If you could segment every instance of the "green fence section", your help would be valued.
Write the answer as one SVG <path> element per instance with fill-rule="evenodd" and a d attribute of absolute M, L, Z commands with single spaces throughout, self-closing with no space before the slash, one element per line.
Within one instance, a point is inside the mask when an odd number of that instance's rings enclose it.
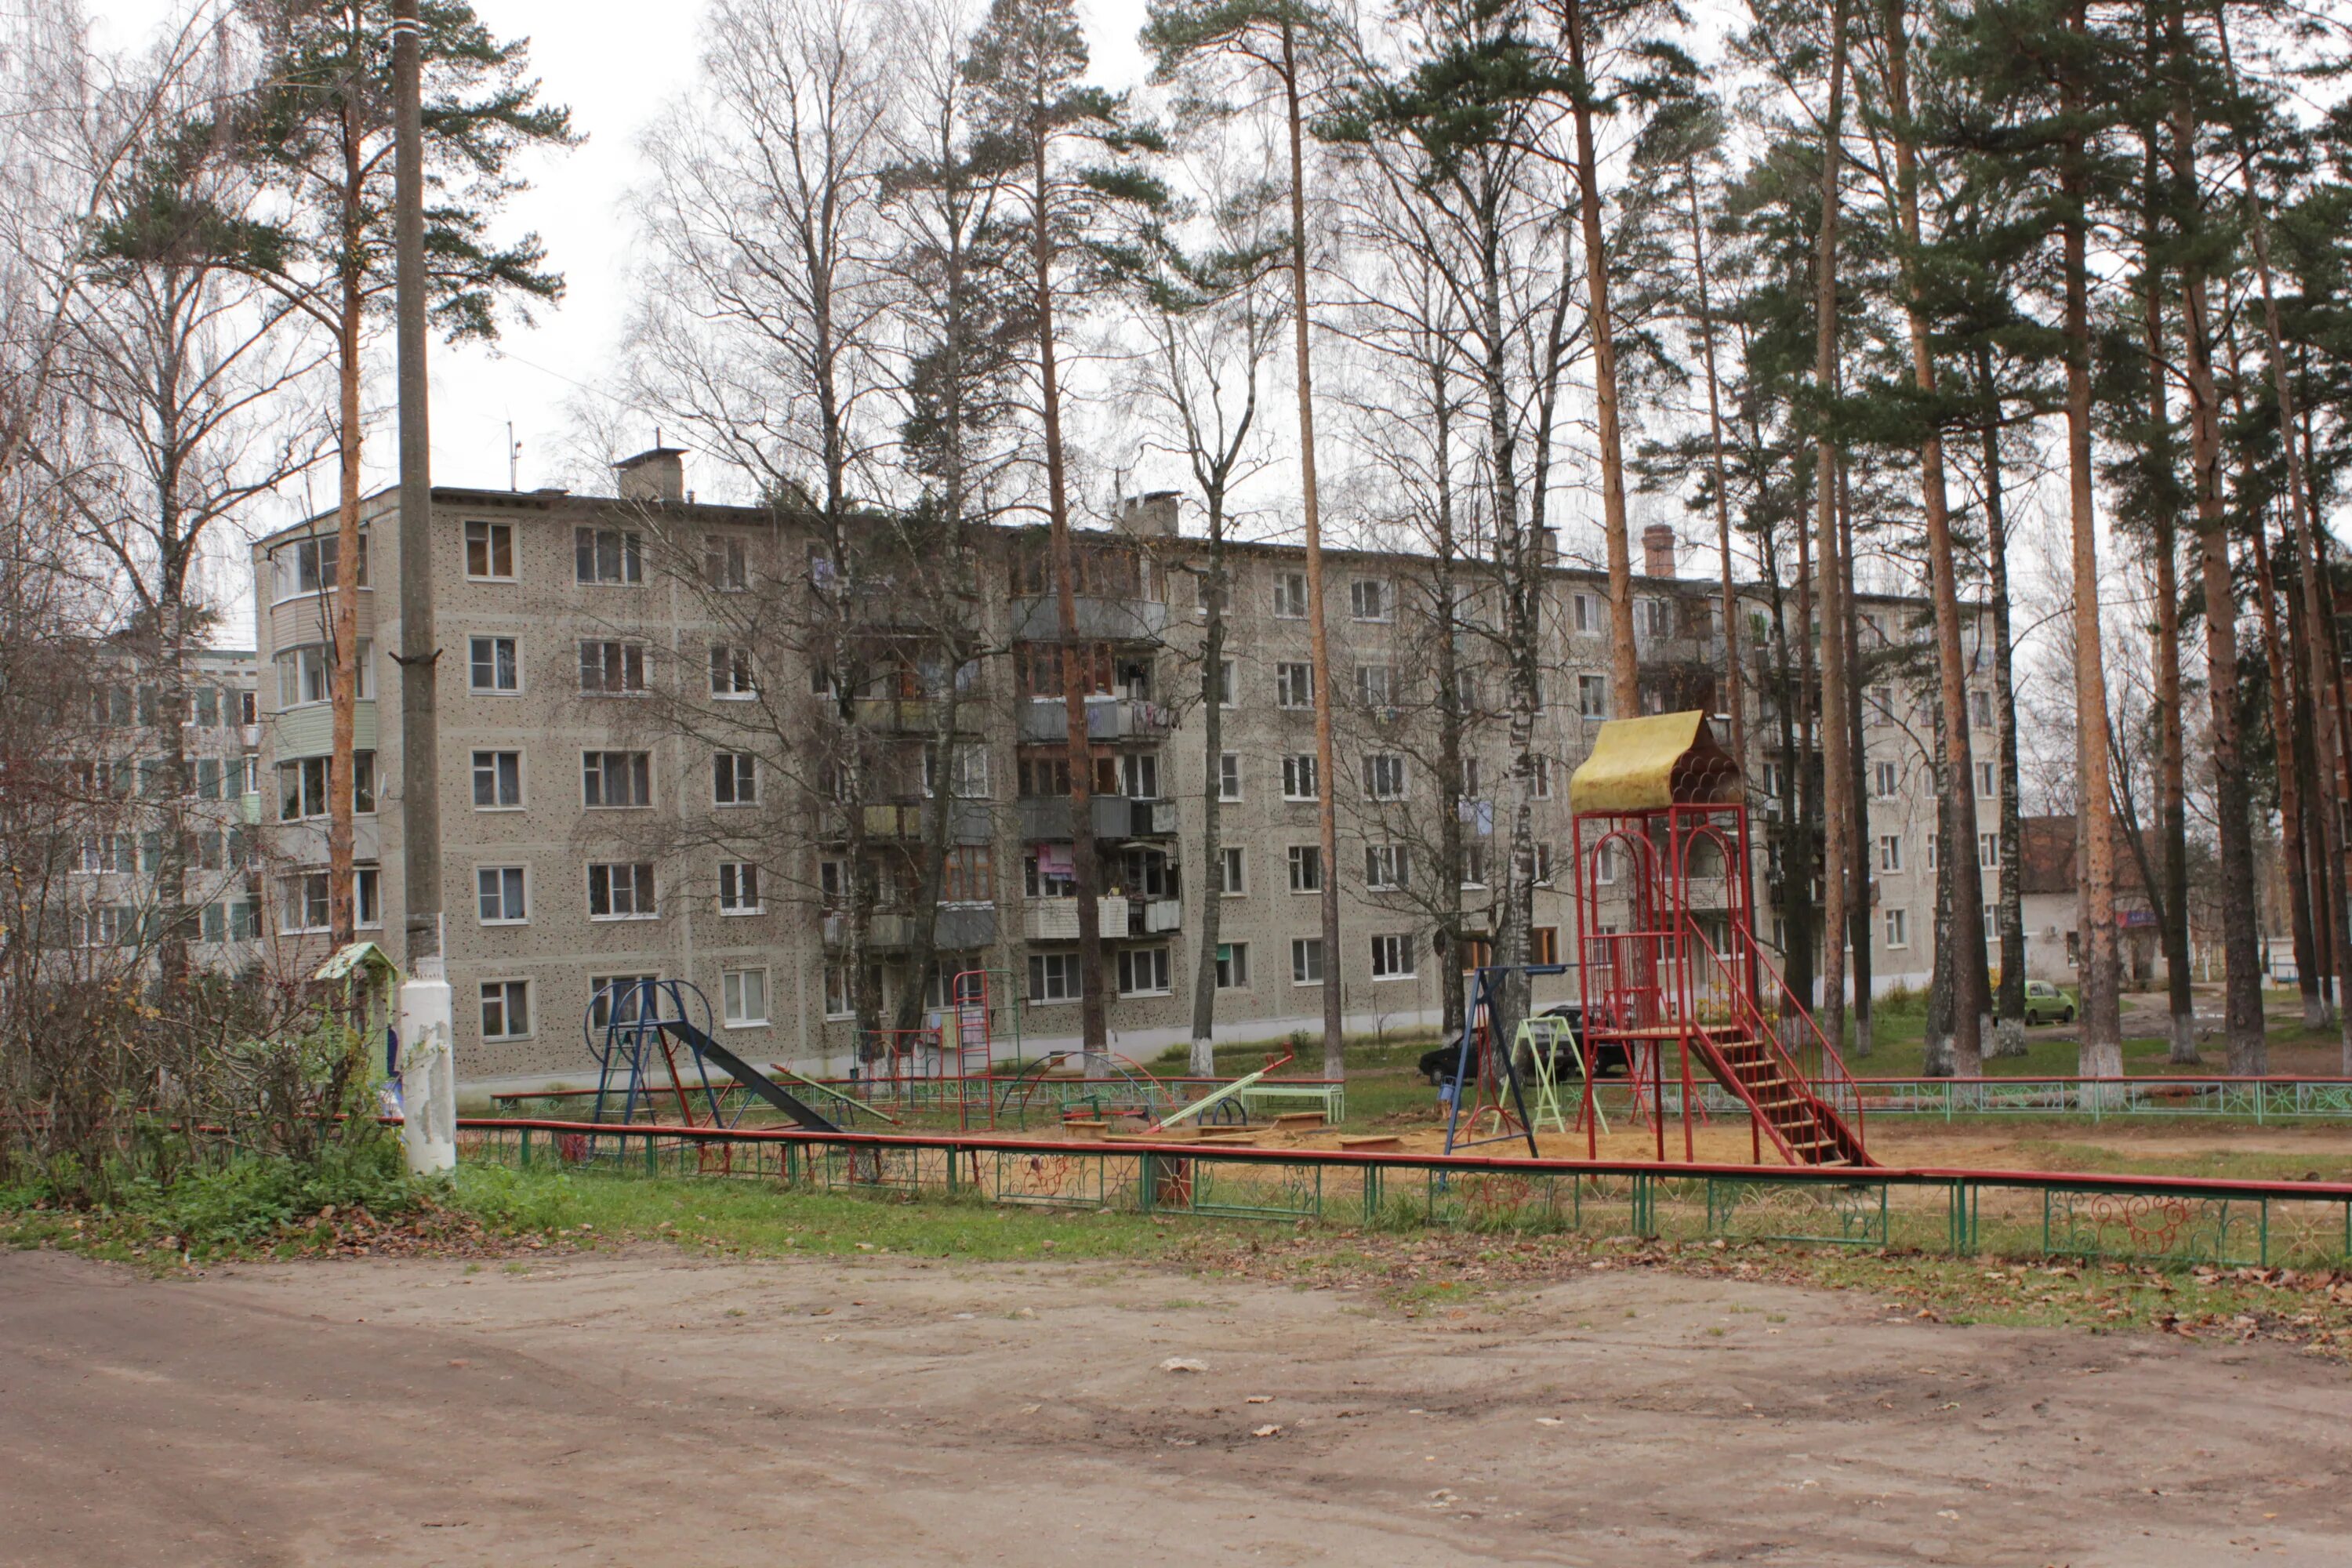
<path fill-rule="evenodd" d="M 912 1198 L 971 1196 L 1012 1205 L 1404 1228 L 1436 1226 L 1502 1233 L 1572 1230 L 1607 1236 L 1783 1242 L 1936 1252 L 2263 1267 L 2328 1267 L 2352 1263 L 2352 1184 L 2294 1184 L 2044 1173 L 1713 1167 L 1049 1142 L 975 1136 L 841 1136 L 467 1119 L 459 1126 L 462 1158 L 518 1167 L 749 1180 L 803 1190 Z"/>

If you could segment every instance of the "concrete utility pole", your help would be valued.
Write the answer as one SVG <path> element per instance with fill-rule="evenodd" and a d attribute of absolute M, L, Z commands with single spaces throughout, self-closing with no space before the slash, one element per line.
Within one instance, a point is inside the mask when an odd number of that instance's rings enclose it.
<path fill-rule="evenodd" d="M 406 976 L 401 994 L 399 1031 L 404 1118 L 403 1134 L 410 1171 L 419 1174 L 446 1171 L 456 1165 L 452 997 L 443 960 L 436 730 L 436 639 L 433 599 L 422 167 L 420 24 L 417 0 L 394 0 L 392 29 L 395 134 L 395 317 L 399 472 L 398 527 L 402 737 L 402 823 Z"/>

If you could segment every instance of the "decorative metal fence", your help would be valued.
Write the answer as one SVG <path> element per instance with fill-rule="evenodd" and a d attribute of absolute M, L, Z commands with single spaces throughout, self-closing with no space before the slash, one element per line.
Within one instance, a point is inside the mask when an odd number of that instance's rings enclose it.
<path fill-rule="evenodd" d="M 1712 1166 L 1037 1140 L 965 1134 L 894 1135 L 610 1125 L 524 1119 L 460 1119 L 462 1157 L 519 1168 L 745 1179 L 810 1192 L 982 1201 L 1010 1205 L 1341 1224 L 1397 1230 L 1434 1225 L 1499 1232 L 1574 1230 L 1613 1236 L 1782 1241 L 1975 1255 L 2120 1258 L 2167 1263 L 2306 1268 L 2352 1264 L 2352 1183 L 2281 1182 L 1980 1170 Z"/>

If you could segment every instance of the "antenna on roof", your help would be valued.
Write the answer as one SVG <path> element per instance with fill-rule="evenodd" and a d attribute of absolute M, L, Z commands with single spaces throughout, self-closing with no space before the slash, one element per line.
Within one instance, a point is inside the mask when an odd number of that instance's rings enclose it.
<path fill-rule="evenodd" d="M 515 437 L 513 423 L 509 419 L 506 424 L 509 473 L 509 492 L 519 489 L 518 466 L 521 445 Z"/>

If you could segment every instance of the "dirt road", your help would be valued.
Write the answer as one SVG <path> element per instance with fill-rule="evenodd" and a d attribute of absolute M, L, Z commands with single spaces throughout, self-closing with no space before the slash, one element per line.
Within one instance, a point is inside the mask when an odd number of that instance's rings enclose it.
<path fill-rule="evenodd" d="M 1120 1268 L 927 1265 L 896 1259 L 706 1265 L 652 1249 L 505 1268 L 394 1260 L 231 1269 L 167 1283 L 53 1254 L 0 1255 L 0 1559 L 27 1567 L 127 1563 L 670 1564 L 1133 1563 L 1660 1563 L 2342 1564 L 2352 1532 L 2352 1373 L 2279 1349 L 1890 1321 L 1870 1299 L 1620 1269 L 1581 1273 L 1535 1293 L 1412 1321 L 1348 1290 L 1311 1291 Z"/>

